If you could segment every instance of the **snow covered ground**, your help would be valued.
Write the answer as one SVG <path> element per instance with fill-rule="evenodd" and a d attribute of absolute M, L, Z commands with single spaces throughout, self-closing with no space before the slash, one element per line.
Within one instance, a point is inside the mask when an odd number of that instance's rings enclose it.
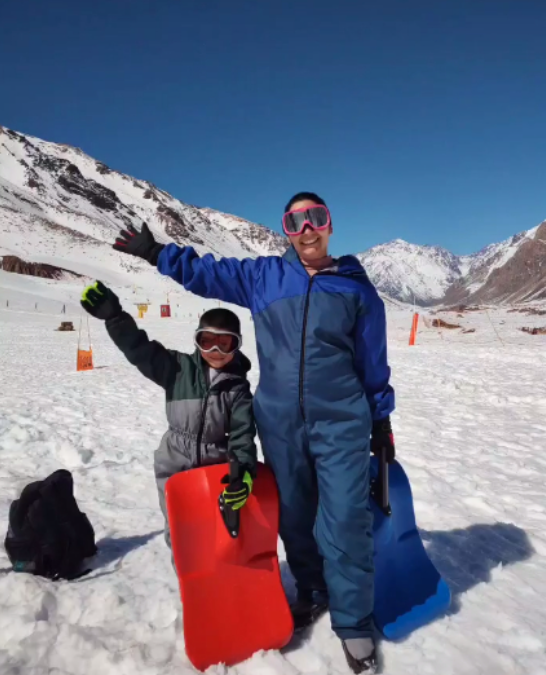
<path fill-rule="evenodd" d="M 52 583 L 40 578 L 11 573 L 6 553 L 0 549 L 0 674 L 7 675 L 186 675 L 196 672 L 185 656 L 178 589 L 163 536 L 152 468 L 153 452 L 165 428 L 163 392 L 131 367 L 110 342 L 101 323 L 90 321 L 96 369 L 87 373 L 75 373 L 77 333 L 55 332 L 61 320 L 79 321 L 77 284 L 67 288 L 32 279 L 9 289 L 4 278 L 0 308 L 0 531 L 5 532 L 9 504 L 25 484 L 64 466 L 74 473 L 77 500 L 95 527 L 99 549 L 91 574 L 77 581 Z M 383 673 L 391 675 L 546 675 L 546 453 L 546 337 L 525 335 L 517 327 L 525 325 L 546 325 L 546 318 L 493 312 L 468 313 L 458 320 L 476 333 L 422 328 L 416 347 L 407 347 L 411 311 L 389 308 L 390 355 L 398 406 L 394 421 L 398 455 L 411 480 L 418 524 L 432 558 L 453 589 L 454 601 L 451 613 L 398 644 L 382 643 Z M 349 673 L 340 647 L 324 616 L 304 641 L 284 651 L 258 654 L 236 668 L 212 667 L 214 675 L 341 675 Z M 198 313 L 213 303 L 180 295 L 173 319 L 159 319 L 159 294 L 141 324 L 155 337 L 171 347 L 190 350 L 192 330 Z M 250 378 L 255 386 L 258 372 L 252 325 L 244 315 L 245 351 L 254 363 Z M 135 301 L 130 287 L 120 290 L 125 306 Z M 62 316 L 59 307 L 66 296 L 73 299 Z M 8 310 L 4 303 L 18 293 Z M 47 300 L 34 309 L 38 296 Z M 439 314 L 446 321 L 458 317 Z"/>

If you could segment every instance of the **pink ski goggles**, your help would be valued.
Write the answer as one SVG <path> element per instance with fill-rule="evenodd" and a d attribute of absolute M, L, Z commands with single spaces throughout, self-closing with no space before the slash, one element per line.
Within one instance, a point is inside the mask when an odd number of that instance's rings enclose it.
<path fill-rule="evenodd" d="M 327 207 L 322 205 L 315 206 L 289 211 L 283 215 L 282 223 L 284 232 L 289 236 L 296 236 L 302 234 L 307 224 L 314 230 L 321 231 L 331 226 L 331 220 L 330 213 Z"/>

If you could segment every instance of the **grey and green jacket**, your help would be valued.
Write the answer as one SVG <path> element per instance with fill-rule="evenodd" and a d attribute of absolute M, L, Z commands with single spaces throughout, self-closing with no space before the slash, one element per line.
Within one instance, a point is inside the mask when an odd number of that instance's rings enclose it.
<path fill-rule="evenodd" d="M 231 455 L 254 476 L 256 468 L 257 453 L 254 439 L 256 432 L 252 408 L 252 396 L 249 383 L 246 377 L 251 365 L 247 357 L 238 351 L 230 364 L 221 370 L 213 371 L 216 377 L 210 382 L 210 369 L 197 350 L 192 355 L 170 350 L 154 340 L 150 340 L 144 330 L 139 329 L 134 319 L 125 311 L 116 317 L 106 321 L 106 328 L 111 338 L 126 357 L 145 376 L 163 388 L 166 393 L 166 411 L 169 427 L 155 453 L 154 465 L 161 505 L 164 512 L 164 487 L 168 478 L 178 472 L 201 466 L 226 462 Z"/>

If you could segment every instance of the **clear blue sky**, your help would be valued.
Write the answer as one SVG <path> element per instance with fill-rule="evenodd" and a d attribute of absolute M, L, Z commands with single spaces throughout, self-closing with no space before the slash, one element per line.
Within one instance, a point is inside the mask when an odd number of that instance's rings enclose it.
<path fill-rule="evenodd" d="M 440 244 L 458 253 L 469 253 L 546 219 L 546 0 L 3 0 L 0 12 L 0 124 L 53 141 L 72 144 L 120 171 L 149 180 L 185 202 L 214 207 L 278 229 L 282 208 L 292 194 L 303 189 L 320 193 L 331 206 L 336 233 L 334 253 L 353 252 L 399 237 L 419 244 Z"/>

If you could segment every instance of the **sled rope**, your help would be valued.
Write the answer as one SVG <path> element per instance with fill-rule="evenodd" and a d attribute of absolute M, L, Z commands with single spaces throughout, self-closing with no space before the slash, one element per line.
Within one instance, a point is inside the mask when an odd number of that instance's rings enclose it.
<path fill-rule="evenodd" d="M 79 329 L 78 334 L 78 346 L 77 344 L 78 351 L 80 350 L 81 342 L 82 325 L 83 311 L 80 315 Z M 86 315 L 87 326 L 88 342 L 89 347 L 87 348 L 90 350 L 92 349 L 90 331 L 89 317 Z"/>
<path fill-rule="evenodd" d="M 90 330 L 89 317 L 87 316 L 88 349 L 81 349 L 82 321 L 82 314 L 80 318 L 78 334 L 77 359 L 77 371 L 87 371 L 93 369 L 93 355 L 92 351 Z"/>
<path fill-rule="evenodd" d="M 505 346 L 505 344 L 495 326 L 491 318 L 488 310 L 486 306 L 485 311 L 488 318 L 497 337 L 502 345 Z"/>

